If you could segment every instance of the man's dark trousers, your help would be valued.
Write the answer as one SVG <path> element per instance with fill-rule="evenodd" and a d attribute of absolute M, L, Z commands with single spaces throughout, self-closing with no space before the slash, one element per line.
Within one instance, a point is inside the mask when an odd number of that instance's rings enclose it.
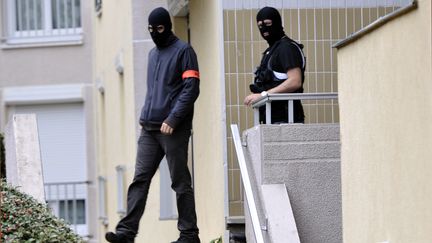
<path fill-rule="evenodd" d="M 151 180 L 158 168 L 162 158 L 166 155 L 168 165 L 172 182 L 171 188 L 176 192 L 177 197 L 178 219 L 178 228 L 181 237 L 192 238 L 197 237 L 198 233 L 194 196 L 191 184 L 191 176 L 187 164 L 188 143 L 190 138 L 191 130 L 186 128 L 179 127 L 170 135 L 165 135 L 158 131 L 150 131 L 142 129 L 138 144 L 134 178 L 128 190 L 127 205 L 127 214 L 118 224 L 116 229 L 117 233 L 123 234 L 129 238 L 134 238 L 138 232 L 139 222 L 143 214 L 150 185 Z"/>

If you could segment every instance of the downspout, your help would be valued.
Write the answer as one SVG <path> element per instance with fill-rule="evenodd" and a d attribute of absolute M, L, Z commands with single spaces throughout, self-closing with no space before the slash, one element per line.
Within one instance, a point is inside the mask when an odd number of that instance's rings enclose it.
<path fill-rule="evenodd" d="M 196 188 L 194 187 L 195 183 L 195 177 L 194 158 L 194 138 L 193 140 L 194 132 L 193 128 L 192 126 L 191 135 L 191 167 L 192 179 L 192 188 Z M 189 10 L 186 16 L 187 30 L 187 42 L 190 46 L 191 42 L 190 25 L 190 17 Z"/>

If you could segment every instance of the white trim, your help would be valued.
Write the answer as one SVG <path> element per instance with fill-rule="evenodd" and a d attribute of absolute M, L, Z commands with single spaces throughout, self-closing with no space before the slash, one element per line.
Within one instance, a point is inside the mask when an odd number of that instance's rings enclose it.
<path fill-rule="evenodd" d="M 218 23 L 218 37 L 219 63 L 220 67 L 219 71 L 220 77 L 220 88 L 221 96 L 220 94 L 221 113 L 221 117 L 220 124 L 222 132 L 222 141 L 221 139 L 223 155 L 222 153 L 223 162 L 224 198 L 224 214 L 225 218 L 229 218 L 229 190 L 228 167 L 227 142 L 227 132 L 226 103 L 226 95 L 225 64 L 225 56 L 224 33 L 224 14 L 223 7 L 224 3 L 222 1 L 218 1 L 217 5 Z"/>
<path fill-rule="evenodd" d="M 26 44 L 24 40 L 23 43 L 18 44 L 16 43 L 9 43 L 0 45 L 0 49 L 6 50 L 15 49 L 27 48 L 48 47 L 69 46 L 76 46 L 83 45 L 85 41 L 81 40 L 77 40 L 61 41 L 53 41 L 49 42 L 47 41 L 33 42 L 29 42 L 32 40 L 28 40 L 30 41 Z"/>
<path fill-rule="evenodd" d="M 75 102 L 81 102 L 84 100 L 83 93 L 84 84 L 72 84 L 68 85 L 56 85 L 34 86 L 13 87 L 3 88 L 3 100 L 6 105 L 27 104 L 40 104 L 58 102 L 66 103 Z"/>
<path fill-rule="evenodd" d="M 14 18 L 15 16 L 16 15 L 11 13 L 15 13 L 15 1 L 12 1 L 8 0 L 8 4 L 6 5 L 7 25 L 7 29 L 5 30 L 9 37 L 10 36 L 12 35 L 13 26 L 16 26 L 16 21 L 15 23 L 16 18 Z M 5 5 L 1 6 L 4 7 L 4 6 Z"/>
<path fill-rule="evenodd" d="M 252 224 L 252 231 L 255 237 L 255 241 L 258 243 L 264 243 L 262 228 L 259 217 L 252 187 L 251 183 L 248 169 L 246 163 L 245 157 L 243 151 L 242 144 L 237 124 L 231 124 L 231 130 L 235 149 L 238 160 L 241 173 L 241 177 L 244 187 L 246 197 L 246 201 L 248 205 L 248 208 Z M 269 119 L 266 120 L 269 121 Z"/>
<path fill-rule="evenodd" d="M 7 38 L 8 39 L 41 39 L 45 38 L 56 39 L 63 39 L 64 37 L 69 38 L 74 37 L 81 36 L 83 31 L 81 27 L 77 28 L 67 28 L 61 29 L 45 30 L 47 29 L 41 30 L 26 30 L 18 31 L 16 30 L 11 33 L 14 33 Z"/>
<path fill-rule="evenodd" d="M 78 34 L 74 35 L 66 35 L 44 36 L 27 36 L 26 38 L 24 34 L 20 37 L 10 37 L 4 39 L 6 39 L 5 44 L 8 45 L 17 45 L 30 44 L 61 43 L 83 43 L 83 35 L 81 34 Z"/>
<path fill-rule="evenodd" d="M 98 191 L 99 199 L 98 197 L 99 209 L 99 213 L 98 218 L 101 219 L 105 219 L 107 218 L 106 207 L 106 178 L 102 176 L 99 176 L 98 179 Z"/>
<path fill-rule="evenodd" d="M 284 73 L 273 71 L 274 76 L 278 79 L 281 80 L 286 80 L 288 77 L 289 76 L 285 73 Z"/>
<path fill-rule="evenodd" d="M 52 18 L 53 18 L 52 14 L 51 5 L 51 0 L 48 5 L 47 2 L 43 1 L 42 0 L 43 8 L 44 13 L 43 11 L 42 13 L 43 17 L 41 18 L 44 18 L 44 30 L 52 30 Z"/>
<path fill-rule="evenodd" d="M 125 201 L 125 188 L 124 184 L 125 176 L 125 167 L 120 165 L 119 165 L 115 167 L 116 171 L 117 183 L 117 213 L 122 217 L 124 217 L 126 213 Z"/>

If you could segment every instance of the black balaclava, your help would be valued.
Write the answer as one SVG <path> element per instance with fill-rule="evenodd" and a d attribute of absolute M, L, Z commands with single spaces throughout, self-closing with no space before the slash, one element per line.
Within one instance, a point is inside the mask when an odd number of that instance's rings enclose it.
<path fill-rule="evenodd" d="M 275 8 L 271 7 L 264 7 L 258 12 L 256 17 L 256 21 L 265 21 L 263 20 L 268 19 L 272 20 L 272 25 L 267 27 L 263 24 L 261 29 L 259 29 L 262 37 L 267 41 L 270 46 L 271 46 L 277 41 L 281 39 L 285 34 L 283 30 L 282 22 L 281 17 L 279 13 Z M 262 33 L 269 32 L 269 35 L 265 37 Z"/>
<path fill-rule="evenodd" d="M 161 7 L 154 9 L 150 14 L 148 18 L 148 24 L 152 26 L 154 31 L 150 33 L 152 39 L 158 48 L 159 47 L 164 47 L 169 45 L 172 41 L 172 40 L 176 39 L 171 29 L 172 29 L 172 25 L 169 13 L 166 9 L 165 9 Z M 157 26 L 160 26 L 158 25 L 163 25 L 165 29 L 161 34 L 157 30 Z"/>

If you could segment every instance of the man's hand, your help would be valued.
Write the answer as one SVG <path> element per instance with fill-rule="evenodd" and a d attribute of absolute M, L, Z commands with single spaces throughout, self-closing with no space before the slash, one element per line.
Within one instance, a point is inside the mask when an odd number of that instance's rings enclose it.
<path fill-rule="evenodd" d="M 161 133 L 167 135 L 171 135 L 173 133 L 174 129 L 168 125 L 168 124 L 164 122 L 163 124 L 162 122 L 162 125 L 160 129 Z"/>
<path fill-rule="evenodd" d="M 257 93 L 259 94 L 251 94 L 247 96 L 244 100 L 244 105 L 250 106 L 252 103 L 261 98 L 262 98 L 261 94 Z"/>

